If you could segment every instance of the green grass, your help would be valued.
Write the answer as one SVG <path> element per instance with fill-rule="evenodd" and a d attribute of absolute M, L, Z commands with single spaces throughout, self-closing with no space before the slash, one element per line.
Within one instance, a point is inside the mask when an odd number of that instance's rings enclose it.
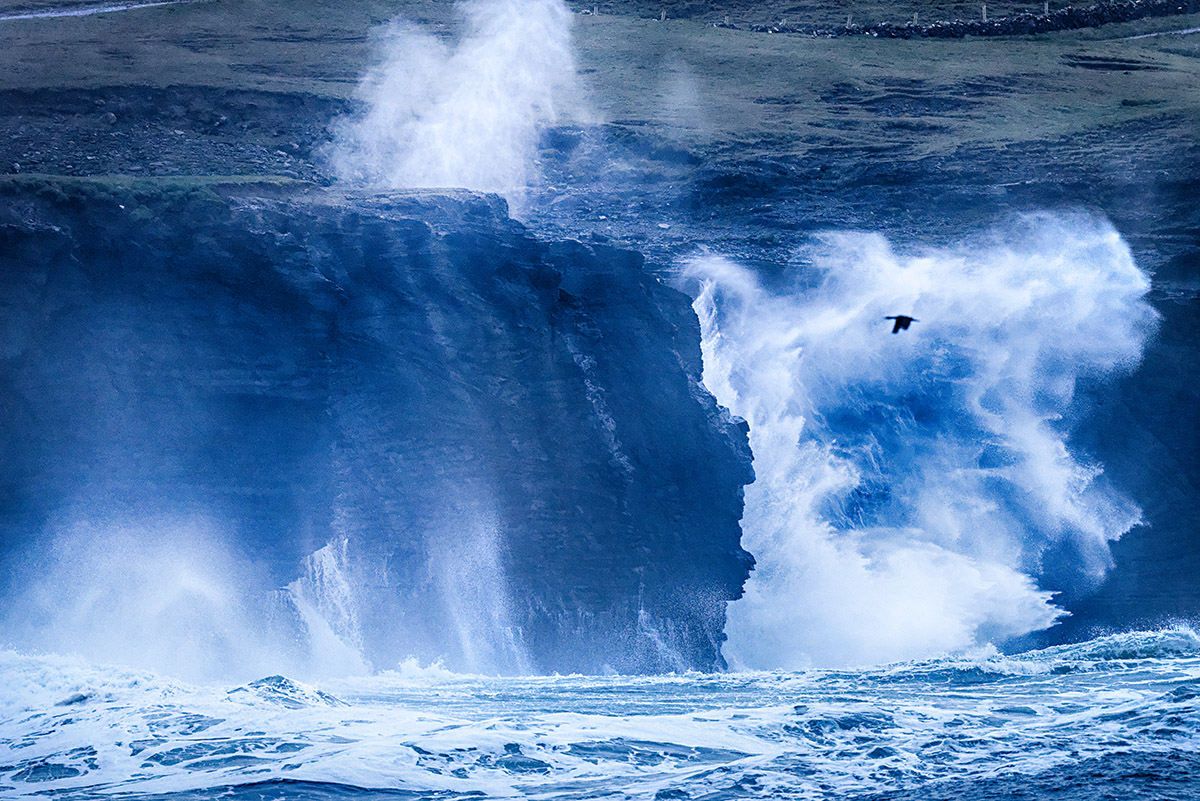
<path fill-rule="evenodd" d="M 579 60 L 599 119 L 642 123 L 695 147 L 744 147 L 750 152 L 803 154 L 817 148 L 907 148 L 910 154 L 931 154 L 964 145 L 1000 146 L 1023 141 L 1068 138 L 1131 121 L 1161 119 L 1182 136 L 1200 129 L 1200 36 L 1123 39 L 1141 33 L 1200 26 L 1200 17 L 1172 17 L 1029 38 L 901 41 L 853 37 L 822 39 L 715 29 L 697 20 L 658 21 L 602 13 L 575 17 Z M 401 14 L 445 32 L 455 18 L 449 1 L 371 0 L 335 6 L 313 0 L 219 0 L 210 2 L 73 18 L 0 22 L 5 48 L 0 60 L 0 90 L 131 85 L 189 85 L 308 93 L 349 98 L 372 57 L 367 32 L 381 22 Z M 1083 69 L 1078 59 L 1125 58 L 1155 67 L 1126 72 Z M 978 92 L 982 84 L 1000 85 L 998 92 Z"/>
<path fill-rule="evenodd" d="M 686 21 L 661 23 L 601 17 L 584 19 L 578 26 L 582 65 L 588 70 L 601 116 L 610 119 L 650 118 L 664 121 L 697 145 L 707 140 L 737 142 L 775 152 L 841 145 L 857 147 L 907 143 L 926 153 L 966 144 L 995 144 L 1068 136 L 1137 119 L 1175 117 L 1200 120 L 1200 94 L 1194 90 L 1200 71 L 1200 36 L 1123 40 L 1117 38 L 1158 26 L 1124 25 L 1102 32 L 1064 33 L 1031 38 L 900 41 L 859 38 L 818 39 L 757 34 L 702 27 Z M 1101 71 L 1072 66 L 1070 60 L 1080 57 L 1133 59 L 1157 67 L 1153 70 Z M 903 98 L 907 92 L 918 100 L 909 114 L 897 103 L 889 110 L 881 106 L 888 97 Z M 916 134 L 896 127 L 895 123 L 934 127 Z M 1175 18 L 1177 24 L 1200 25 L 1200 18 Z M 998 86 L 993 94 L 980 93 L 977 86 Z"/>
<path fill-rule="evenodd" d="M 106 204 L 131 206 L 130 213 L 144 216 L 150 213 L 145 206 L 149 204 L 156 207 L 198 202 L 224 205 L 220 190 L 259 194 L 282 190 L 304 189 L 313 186 L 305 182 L 272 176 L 175 176 L 149 177 L 113 175 L 82 177 L 42 174 L 22 174 L 18 175 L 0 175 L 0 196 L 39 197 L 58 203 Z"/>
<path fill-rule="evenodd" d="M 887 22 L 899 24 L 912 21 L 915 13 L 922 23 L 938 20 L 973 20 L 982 18 L 984 3 L 979 0 L 842 0 L 836 3 L 825 0 L 716 0 L 712 2 L 697 0 L 609 0 L 596 3 L 601 14 L 621 14 L 646 17 L 657 17 L 665 10 L 669 19 L 700 19 L 708 21 L 722 21 L 727 16 L 734 25 L 787 22 L 792 24 L 841 25 L 850 17 L 857 25 Z M 1044 9 L 1043 3 L 1036 0 L 986 0 L 988 19 L 1028 12 L 1041 13 Z M 1051 11 L 1071 5 L 1082 6 L 1091 5 L 1091 0 L 1072 2 L 1054 0 L 1049 5 Z M 579 0 L 572 5 L 581 9 L 593 7 L 585 0 Z"/>

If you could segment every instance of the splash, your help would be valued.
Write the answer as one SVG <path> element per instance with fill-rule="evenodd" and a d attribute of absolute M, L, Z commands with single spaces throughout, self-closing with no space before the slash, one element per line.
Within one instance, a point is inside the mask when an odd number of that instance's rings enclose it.
<path fill-rule="evenodd" d="M 402 610 L 414 607 L 413 598 L 399 597 L 395 586 L 375 585 L 383 574 L 364 569 L 370 557 L 350 537 L 339 536 L 303 559 L 298 577 L 279 589 L 218 521 L 196 516 L 144 515 L 133 519 L 51 525 L 47 539 L 31 547 L 0 611 L 0 648 L 74 656 L 99 665 L 115 665 L 197 683 L 244 683 L 277 673 L 308 682 L 363 676 L 397 665 L 395 653 L 432 654 L 458 669 L 491 674 L 528 674 L 534 671 L 513 608 L 500 527 L 494 518 L 463 499 L 456 505 L 460 512 L 446 527 L 418 582 L 433 590 L 414 605 L 422 620 L 404 620 Z M 400 623 L 382 631 L 371 628 L 392 613 Z M 378 647 L 385 638 L 395 639 L 386 649 Z"/>
<path fill-rule="evenodd" d="M 307 638 L 310 661 L 321 666 L 321 675 L 362 675 L 371 671 L 363 655 L 362 633 L 358 613 L 358 603 L 347 568 L 349 540 L 343 537 L 319 549 L 306 558 L 304 575 L 287 586 L 286 595 L 300 617 Z"/>
<path fill-rule="evenodd" d="M 934 656 L 1046 628 L 1063 615 L 1034 578 L 1052 569 L 1079 586 L 1097 582 L 1110 565 L 1109 544 L 1140 521 L 1140 510 L 1104 482 L 1101 468 L 1069 448 L 1079 380 L 1102 380 L 1135 367 L 1157 316 L 1144 298 L 1150 284 L 1115 231 L 1092 218 L 1036 215 L 960 249 L 901 256 L 882 237 L 866 234 L 827 234 L 807 255 L 820 279 L 815 285 L 770 292 L 747 270 L 722 258 L 703 256 L 689 265 L 701 288 L 694 305 L 702 324 L 705 383 L 721 402 L 749 421 L 758 481 L 746 489 L 745 544 L 759 561 L 743 600 L 730 606 L 726 654 L 736 666 L 785 668 L 869 663 Z M 918 317 L 911 330 L 892 336 L 886 315 Z"/>
<path fill-rule="evenodd" d="M 126 665 L 195 682 L 231 677 L 249 680 L 281 668 L 296 669 L 294 655 L 288 652 L 285 639 L 272 636 L 272 617 L 266 597 L 250 590 L 264 581 L 246 561 L 229 550 L 213 523 L 204 520 L 149 516 L 136 522 L 109 522 L 103 525 L 77 524 L 62 527 L 42 551 L 29 557 L 27 574 L 7 600 L 0 627 L 6 640 L 27 649 L 77 655 L 97 663 Z"/>
<path fill-rule="evenodd" d="M 514 623 L 511 583 L 505 563 L 502 530 L 494 515 L 479 501 L 461 497 L 456 505 L 460 517 L 439 540 L 428 568 L 437 587 L 443 609 L 442 614 L 451 645 L 457 645 L 457 653 L 450 658 L 450 664 L 472 673 L 528 675 L 533 672 L 532 662 L 524 644 L 520 627 Z"/>
<path fill-rule="evenodd" d="M 368 107 L 365 115 L 342 128 L 332 158 L 342 177 L 393 187 L 458 187 L 504 194 L 518 202 L 528 186 L 538 181 L 537 146 L 542 129 L 565 116 L 583 114 L 582 94 L 575 69 L 570 30 L 571 14 L 560 0 L 471 0 L 458 6 L 464 17 L 464 34 L 453 47 L 404 21 L 395 21 L 377 38 L 378 63 L 363 79 L 358 94 Z"/>
<path fill-rule="evenodd" d="M 278 672 L 310 679 L 362 675 L 371 670 L 363 655 L 355 597 L 346 574 L 346 540 L 334 541 L 305 558 L 303 574 L 281 591 L 270 591 L 271 583 L 244 554 L 230 544 L 231 536 L 217 522 L 203 518 L 147 515 L 134 521 L 81 522 L 54 527 L 54 535 L 27 555 L 25 572 L 10 590 L 0 617 L 0 646 L 77 656 L 96 664 L 119 665 L 193 682 L 247 681 Z"/>

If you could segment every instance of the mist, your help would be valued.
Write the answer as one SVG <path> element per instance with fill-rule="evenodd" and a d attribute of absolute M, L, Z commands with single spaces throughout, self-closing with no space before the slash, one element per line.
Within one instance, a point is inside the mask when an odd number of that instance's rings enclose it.
<path fill-rule="evenodd" d="M 341 126 L 331 155 L 341 178 L 388 188 L 456 187 L 502 194 L 518 207 L 528 188 L 540 180 L 537 151 L 542 130 L 566 120 L 587 117 L 584 93 L 577 75 L 571 37 L 571 13 L 560 0 L 467 0 L 456 7 L 463 19 L 461 36 L 450 43 L 404 20 L 395 20 L 376 33 L 374 44 L 375 61 L 357 90 L 366 112 Z"/>
<path fill-rule="evenodd" d="M 902 255 L 878 234 L 828 233 L 803 256 L 818 279 L 783 290 L 766 289 L 749 270 L 719 256 L 698 256 L 687 269 L 701 283 L 695 304 L 703 332 L 706 384 L 722 403 L 749 422 L 757 481 L 746 489 L 745 544 L 759 562 L 742 599 L 729 607 L 727 657 L 741 667 L 799 669 L 811 665 L 851 665 L 927 657 L 986 645 L 1050 626 L 1063 614 L 1037 578 L 1051 568 L 1084 589 L 1097 583 L 1111 564 L 1109 544 L 1141 521 L 1139 508 L 1103 479 L 1103 467 L 1068 444 L 1072 425 L 1088 413 L 1074 404 L 1079 380 L 1109 380 L 1136 367 L 1157 315 L 1144 299 L 1150 283 L 1117 233 L 1103 221 L 1076 215 L 1033 215 L 955 248 Z M 916 316 L 910 330 L 893 335 L 886 315 Z"/>

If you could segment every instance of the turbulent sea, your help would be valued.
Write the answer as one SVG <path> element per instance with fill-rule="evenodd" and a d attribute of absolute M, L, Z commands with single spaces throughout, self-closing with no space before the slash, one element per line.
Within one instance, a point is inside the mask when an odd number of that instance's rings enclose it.
<path fill-rule="evenodd" d="M 1151 301 L 1154 284 L 1114 225 L 1090 212 L 1030 211 L 953 245 L 922 245 L 865 231 L 825 231 L 785 258 L 766 237 L 743 262 L 702 247 L 753 201 L 754 225 L 794 225 L 768 202 L 788 191 L 784 158 L 708 173 L 695 192 L 664 188 L 671 151 L 657 152 L 642 178 L 618 147 L 600 160 L 603 182 L 695 210 L 695 250 L 655 277 L 691 294 L 695 329 L 683 294 L 651 291 L 640 260 L 603 242 L 534 243 L 512 220 L 454 212 L 432 193 L 405 211 L 357 194 L 452 186 L 505 194 L 516 216 L 611 224 L 562 186 L 584 185 L 583 130 L 632 128 L 623 121 L 597 127 L 574 56 L 570 10 L 559 0 L 470 0 L 458 43 L 399 19 L 372 34 L 376 60 L 357 91 L 363 114 L 332 123 L 333 200 L 293 218 L 237 194 L 222 211 L 217 193 L 177 218 L 172 187 L 162 217 L 98 193 L 94 209 L 34 175 L 47 220 L 0 225 L 14 253 L 0 389 L 16 374 L 22 391 L 0 397 L 13 431 L 47 420 L 0 479 L 3 519 L 51 521 L 4 557 L 20 563 L 0 597 L 0 652 L 0 799 L 292 800 L 373 799 L 799 799 L 803 801 L 1200 800 L 1200 633 L 1183 624 L 1010 655 L 990 647 L 1049 629 L 1114 570 L 1112 544 L 1140 526 L 1170 543 L 1137 496 L 1087 448 L 1137 416 L 1136 436 L 1119 436 L 1135 467 L 1161 477 L 1174 470 L 1159 439 L 1179 418 L 1154 407 L 1183 381 L 1161 354 L 1194 354 L 1191 338 L 1146 360 L 1166 315 Z M 581 643 L 598 653 L 566 664 L 603 673 L 622 647 L 675 667 L 714 665 L 722 636 L 731 673 L 493 676 L 486 671 L 533 671 Z M 301 575 L 257 576 L 258 541 L 240 536 L 275 518 L 274 497 L 301 522 L 266 526 Z M 522 639 L 527 619 L 578 634 L 541 654 Z M 1133 378 L 1149 390 L 1120 394 L 1126 417 L 1103 414 L 1101 391 Z M 715 470 L 711 520 L 689 507 L 698 474 Z M 741 512 L 741 538 L 707 550 L 689 540 L 700 528 L 731 531 Z M 183 509 L 213 497 L 212 521 L 175 520 L 175 496 Z M 540 168 L 553 140 L 569 167 L 551 184 Z M 755 480 L 748 481 L 740 427 L 712 399 L 746 424 Z M 396 654 L 440 654 L 445 664 L 395 663 Z M 771 138 L 736 140 L 735 152 L 771 149 Z M 875 103 L 850 84 L 856 117 Z M 645 204 L 629 220 L 659 219 L 666 211 Z M 241 528 L 220 518 L 246 498 Z M 671 595 L 660 620 L 641 602 Z M 97 509 L 59 507 L 91 491 Z M 691 451 L 694 431 L 724 444 Z M 276 651 L 293 644 L 305 658 L 285 663 Z M 877 210 L 900 208 L 889 186 Z M 192 684 L 177 676 L 237 676 Z M 175 218 L 182 233 L 152 233 Z M 513 521 L 537 520 L 536 537 Z"/>
<path fill-rule="evenodd" d="M 128 669 L 96 666 L 68 657 L 0 653 L 0 793 L 1 797 L 214 799 L 459 798 L 614 799 L 839 798 L 1098 798 L 1194 799 L 1200 795 L 1200 637 L 1190 628 L 1105 636 L 1084 643 L 1013 655 L 990 653 L 853 670 L 628 676 L 482 677 L 409 666 L 393 672 L 307 685 L 276 675 L 238 686 L 191 685 Z"/>

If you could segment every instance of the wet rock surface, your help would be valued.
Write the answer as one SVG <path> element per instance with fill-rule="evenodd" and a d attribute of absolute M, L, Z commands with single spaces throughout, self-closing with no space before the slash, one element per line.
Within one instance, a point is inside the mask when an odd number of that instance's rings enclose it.
<path fill-rule="evenodd" d="M 1196 17 L 1028 38 L 929 40 L 865 36 L 818 37 L 753 35 L 746 6 L 730 3 L 733 31 L 675 19 L 722 21 L 713 4 L 666 4 L 669 25 L 609 13 L 642 14 L 649 6 L 612 2 L 576 19 L 581 71 L 597 88 L 598 123 L 563 125 L 548 132 L 538 153 L 543 181 L 531 189 L 524 213 L 530 231 L 549 241 L 582 240 L 582 252 L 610 249 L 642 251 L 662 280 L 673 283 L 677 260 L 703 246 L 751 265 L 769 282 L 792 282 L 804 271 L 803 244 L 825 229 L 878 231 L 904 249 L 946 244 L 1026 210 L 1081 208 L 1110 218 L 1154 277 L 1153 300 L 1165 319 L 1138 375 L 1096 396 L 1102 412 L 1074 445 L 1106 464 L 1106 474 L 1144 508 L 1147 524 L 1115 545 L 1116 566 L 1096 595 L 1067 602 L 1075 615 L 1053 637 L 1085 636 L 1093 625 L 1147 624 L 1200 609 L 1193 578 L 1200 566 L 1192 478 L 1200 443 L 1191 421 L 1197 400 L 1193 372 L 1200 223 L 1195 202 L 1200 159 L 1195 137 L 1196 36 L 1157 36 L 1172 27 L 1191 28 Z M 368 28 L 398 13 L 420 20 L 445 16 L 443 6 L 401 3 L 375 14 L 331 21 L 323 7 L 296 2 L 279 21 L 210 13 L 217 5 L 177 8 L 167 26 L 158 16 L 111 15 L 60 27 L 54 20 L 14 28 L 0 110 L 0 171 L 53 195 L 63 176 L 148 176 L 179 189 L 208 176 L 262 176 L 253 190 L 269 201 L 294 180 L 333 184 L 324 151 L 338 119 L 359 109 L 350 96 L 367 60 L 362 47 Z M 846 19 L 820 3 L 786 16 L 835 28 Z M 920 20 L 965 17 L 976 5 L 920 4 Z M 1017 16 L 1023 4 L 989 3 L 990 26 Z M 1086 8 L 1150 10 L 1162 3 L 1109 3 Z M 755 3 L 770 20 L 786 9 Z M 305 547 L 320 547 L 320 534 L 305 534 Z M 158 70 L 168 46 L 173 70 Z M 853 19 L 873 19 L 857 4 Z"/>
<path fill-rule="evenodd" d="M 278 183 L 182 187 L 158 184 L 27 180 L 6 181 L 0 211 L 0 271 L 3 281 L 0 423 L 4 447 L 2 536 L 10 549 L 50 535 L 55 523 L 204 515 L 285 584 L 300 572 L 301 558 L 332 540 L 347 539 L 342 563 L 367 658 L 388 666 L 409 655 L 464 670 L 561 671 L 709 669 L 719 666 L 725 601 L 738 596 L 752 560 L 739 546 L 742 485 L 753 479 L 744 430 L 700 386 L 699 335 L 688 297 L 660 283 L 636 254 L 609 247 L 534 240 L 495 197 L 414 194 L 367 198 Z"/>

